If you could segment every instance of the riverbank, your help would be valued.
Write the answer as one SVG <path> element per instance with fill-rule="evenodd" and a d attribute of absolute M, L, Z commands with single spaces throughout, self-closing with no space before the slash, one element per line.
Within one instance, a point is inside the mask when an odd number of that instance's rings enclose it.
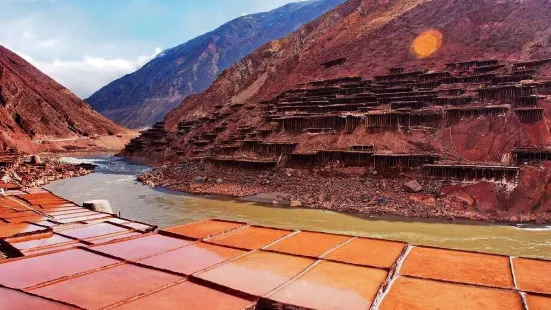
<path fill-rule="evenodd" d="M 223 195 L 233 197 L 258 197 L 268 202 L 273 198 L 272 203 L 279 205 L 287 205 L 373 216 L 395 216 L 421 218 L 435 218 L 451 220 L 469 220 L 489 222 L 522 223 L 551 223 L 551 212 L 526 212 L 515 209 L 506 209 L 500 206 L 500 200 L 506 202 L 512 195 L 509 187 L 491 182 L 483 182 L 463 186 L 444 183 L 432 180 L 425 180 L 416 174 L 404 174 L 391 178 L 375 175 L 366 176 L 364 170 L 355 168 L 334 170 L 278 169 L 258 172 L 240 169 L 228 170 L 196 162 L 159 167 L 141 175 L 138 180 L 150 186 L 158 186 L 171 190 L 194 194 Z M 416 193 L 403 185 L 411 181 L 417 181 L 422 189 Z"/>
<path fill-rule="evenodd" d="M 48 184 L 53 181 L 84 176 L 94 172 L 94 166 L 87 164 L 74 164 L 63 162 L 56 158 L 44 158 L 36 155 L 27 157 L 21 156 L 17 157 L 14 162 L 7 165 L 0 169 L 0 178 L 3 183 L 7 183 L 14 184 L 20 187 L 39 187 Z"/>

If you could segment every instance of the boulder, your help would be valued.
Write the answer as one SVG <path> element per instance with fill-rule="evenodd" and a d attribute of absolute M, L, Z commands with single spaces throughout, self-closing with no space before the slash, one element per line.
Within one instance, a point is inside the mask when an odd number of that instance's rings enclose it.
<path fill-rule="evenodd" d="M 298 200 L 291 200 L 290 205 L 290 207 L 302 207 L 302 203 Z"/>
<path fill-rule="evenodd" d="M 113 214 L 113 211 L 108 200 L 92 200 L 91 201 L 87 201 L 83 203 L 83 207 L 90 210 L 100 212 L 109 213 Z"/>
<path fill-rule="evenodd" d="M 219 184 L 223 183 L 223 179 L 219 178 L 216 180 L 217 185 L 218 184 Z"/>
<path fill-rule="evenodd" d="M 98 167 L 96 165 L 87 163 L 79 163 L 81 164 L 75 165 L 79 168 L 80 168 L 88 170 L 94 170 Z"/>
<path fill-rule="evenodd" d="M 206 178 L 198 176 L 199 177 L 195 177 L 192 181 L 192 183 L 199 184 L 201 184 L 205 182 L 206 180 Z"/>
<path fill-rule="evenodd" d="M 42 160 L 41 160 L 40 156 L 36 155 L 32 155 L 30 158 L 30 163 L 36 165 L 42 164 Z"/>
<path fill-rule="evenodd" d="M 474 184 L 470 184 L 463 186 L 448 186 L 443 188 L 443 194 L 456 200 L 468 206 L 475 206 L 477 210 L 484 212 L 494 212 L 499 209 L 500 202 L 498 200 L 498 189 L 495 182 L 479 182 Z"/>
<path fill-rule="evenodd" d="M 422 191 L 423 189 L 423 188 L 416 180 L 412 180 L 403 184 L 404 189 L 408 192 L 413 193 L 417 193 Z"/>

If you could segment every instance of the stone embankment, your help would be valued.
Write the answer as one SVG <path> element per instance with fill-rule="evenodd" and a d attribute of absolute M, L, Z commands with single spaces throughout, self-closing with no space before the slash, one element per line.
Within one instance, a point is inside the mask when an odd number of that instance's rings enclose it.
<path fill-rule="evenodd" d="M 192 163 L 161 167 L 140 176 L 138 180 L 150 186 L 158 186 L 173 190 L 196 194 L 213 194 L 251 198 L 258 201 L 271 202 L 275 205 L 298 206 L 367 215 L 385 215 L 427 218 L 462 219 L 495 222 L 551 222 L 548 212 L 527 212 L 523 210 L 505 210 L 497 206 L 508 203 L 507 199 L 513 196 L 508 188 L 493 182 L 483 182 L 459 186 L 440 181 L 423 178 L 420 174 L 408 173 L 391 179 L 376 175 L 366 175 L 364 170 L 360 168 L 332 169 L 328 167 L 315 170 L 293 169 L 283 169 L 259 171 L 250 171 L 239 169 L 230 171 L 205 164 Z"/>

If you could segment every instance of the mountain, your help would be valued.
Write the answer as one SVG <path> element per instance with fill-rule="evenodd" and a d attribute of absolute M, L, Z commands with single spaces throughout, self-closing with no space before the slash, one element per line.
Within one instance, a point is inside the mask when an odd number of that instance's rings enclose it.
<path fill-rule="evenodd" d="M 67 145 L 75 144 L 77 148 L 83 148 L 91 143 L 79 140 L 98 140 L 99 144 L 106 143 L 115 148 L 115 144 L 119 145 L 129 139 L 121 137 L 132 132 L 114 123 L 95 111 L 86 103 L 61 85 L 38 70 L 22 58 L 0 45 L 0 149 L 13 148 L 27 152 L 56 149 L 63 151 L 63 147 L 52 145 L 57 143 Z"/>
<path fill-rule="evenodd" d="M 358 75 L 367 78 L 384 73 L 392 67 L 443 69 L 448 62 L 482 59 L 520 60 L 551 57 L 551 29 L 546 21 L 551 15 L 551 2 L 543 0 L 485 0 L 481 1 L 471 0 L 391 0 L 387 1 L 369 0 L 350 0 L 283 39 L 272 41 L 226 70 L 205 92 L 187 99 L 167 115 L 167 123 L 174 131 L 178 120 L 208 115 L 218 109 L 216 105 L 239 101 L 255 104 L 272 98 L 300 83 L 316 80 Z M 433 28 L 442 33 L 442 45 L 432 57 L 418 58 L 411 53 L 411 45 L 418 35 Z M 321 64 L 338 59 L 346 59 L 344 64 L 328 68 Z"/>
<path fill-rule="evenodd" d="M 127 75 L 107 85 L 85 100 L 102 114 L 127 127 L 136 128 L 149 125 L 162 119 L 166 113 L 179 104 L 183 99 L 192 94 L 198 93 L 208 88 L 218 75 L 237 61 L 271 40 L 280 38 L 297 29 L 304 24 L 316 18 L 328 10 L 345 1 L 343 0 L 315 0 L 289 4 L 269 12 L 244 16 L 231 21 L 213 31 L 200 36 L 176 47 L 164 51 L 154 59 L 135 72 Z"/>
<path fill-rule="evenodd" d="M 252 195 L 263 192 L 285 193 L 311 207 L 370 214 L 385 214 L 511 221 L 551 220 L 551 165 L 541 163 L 551 159 L 551 25 L 551 1 L 545 0 L 349 0 L 286 37 L 266 44 L 229 68 L 205 91 L 187 98 L 148 133 L 135 140 L 125 150 L 123 154 L 151 159 L 167 166 L 145 181 L 187 191 L 209 194 Z M 202 176 L 202 183 L 193 179 Z"/>

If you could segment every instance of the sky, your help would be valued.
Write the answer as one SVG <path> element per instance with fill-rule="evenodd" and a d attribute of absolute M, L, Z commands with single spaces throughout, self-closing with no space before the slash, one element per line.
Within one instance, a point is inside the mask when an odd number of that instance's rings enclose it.
<path fill-rule="evenodd" d="M 103 86 L 125 74 L 133 72 L 165 49 L 173 47 L 197 36 L 212 30 L 228 21 L 241 16 L 254 13 L 268 11 L 294 1 L 290 0 L 0 0 L 0 45 L 10 49 L 25 59 L 84 99 Z"/>

